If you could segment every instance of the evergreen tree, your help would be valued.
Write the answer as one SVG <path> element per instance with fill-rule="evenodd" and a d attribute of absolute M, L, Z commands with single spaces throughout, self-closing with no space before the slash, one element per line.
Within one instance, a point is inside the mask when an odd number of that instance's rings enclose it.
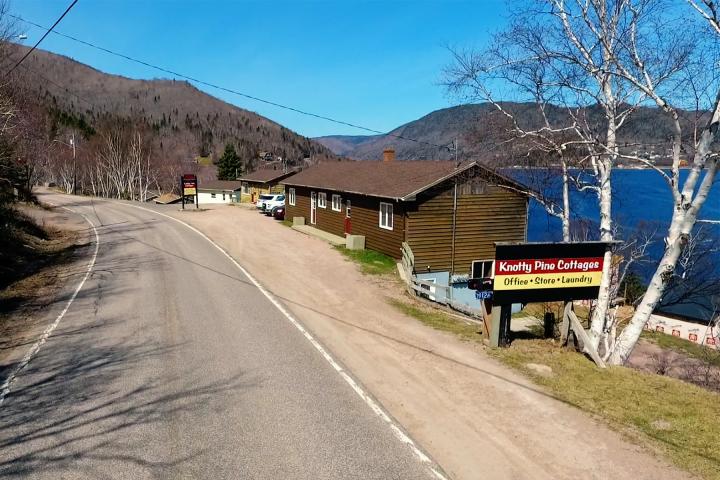
<path fill-rule="evenodd" d="M 619 288 L 619 294 L 625 298 L 626 303 L 630 304 L 634 304 L 642 297 L 645 292 L 647 287 L 643 282 L 641 277 L 637 273 L 630 271 L 625 277 Z"/>
<path fill-rule="evenodd" d="M 218 173 L 217 175 L 219 180 L 235 180 L 239 175 L 243 173 L 242 164 L 239 157 L 236 152 L 234 146 L 231 144 L 226 144 L 224 152 L 218 163 Z"/>

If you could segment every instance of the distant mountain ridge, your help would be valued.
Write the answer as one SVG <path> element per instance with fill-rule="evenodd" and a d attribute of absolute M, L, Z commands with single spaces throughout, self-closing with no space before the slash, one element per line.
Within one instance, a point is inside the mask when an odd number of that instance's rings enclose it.
<path fill-rule="evenodd" d="M 314 137 L 314 140 L 325 146 L 338 155 L 345 156 L 354 151 L 361 145 L 383 136 L 384 135 L 360 135 L 356 136 L 346 135 L 337 135 L 333 136 Z"/>
<path fill-rule="evenodd" d="M 502 164 L 513 163 L 511 149 L 503 143 L 507 136 L 503 115 L 489 103 L 456 106 L 437 110 L 393 130 L 385 135 L 359 136 L 325 136 L 314 139 L 337 154 L 357 159 L 380 159 L 384 148 L 394 148 L 398 159 L 451 159 L 455 154 L 447 147 L 457 138 L 459 145 L 459 156 L 463 159 L 477 159 L 491 163 Z M 642 107 L 630 118 L 619 132 L 619 143 L 633 145 L 628 147 L 661 153 L 672 132 L 671 124 L 660 110 Z M 505 102 L 502 107 L 514 113 L 525 129 L 538 129 L 544 124 L 534 104 Z M 549 107 L 548 114 L 551 121 L 560 122 L 567 115 L 561 107 Z M 587 107 L 584 113 L 591 119 L 600 122 L 601 113 L 597 108 Z M 686 123 L 691 121 L 691 113 L 686 113 Z M 421 141 L 403 140 L 398 136 Z M 427 144 L 439 145 L 441 149 Z"/>
<path fill-rule="evenodd" d="M 100 122 L 130 120 L 135 124 L 143 123 L 155 132 L 164 155 L 180 156 L 184 161 L 206 156 L 215 160 L 221 155 L 226 143 L 235 143 L 242 157 L 255 158 L 260 151 L 294 162 L 302 162 L 303 157 L 314 157 L 318 159 L 335 158 L 334 154 L 324 146 L 256 113 L 234 106 L 195 88 L 189 82 L 163 79 L 139 80 L 105 73 L 67 57 L 37 49 L 23 64 L 27 86 L 38 100 L 57 114 L 75 117 L 92 126 Z M 27 51 L 27 47 L 16 45 L 17 51 L 12 57 L 18 57 Z"/>

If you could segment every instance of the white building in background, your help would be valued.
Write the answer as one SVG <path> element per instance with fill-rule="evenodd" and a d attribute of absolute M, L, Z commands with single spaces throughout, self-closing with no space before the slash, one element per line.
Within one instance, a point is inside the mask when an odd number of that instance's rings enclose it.
<path fill-rule="evenodd" d="M 242 182 L 238 181 L 232 181 L 217 180 L 211 181 L 199 182 L 198 189 L 198 202 L 200 206 L 208 204 L 220 204 L 239 203 L 240 201 Z"/>
<path fill-rule="evenodd" d="M 646 329 L 675 336 L 698 344 L 707 346 L 711 348 L 720 349 L 720 315 L 709 307 L 694 305 L 676 305 L 669 307 L 662 307 L 656 310 L 649 318 Z"/>

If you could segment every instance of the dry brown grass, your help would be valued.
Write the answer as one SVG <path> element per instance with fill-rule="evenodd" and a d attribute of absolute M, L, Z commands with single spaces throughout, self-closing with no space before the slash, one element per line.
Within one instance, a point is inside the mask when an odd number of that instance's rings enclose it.
<path fill-rule="evenodd" d="M 45 306 L 63 283 L 69 263 L 73 261 L 79 238 L 79 233 L 71 230 L 62 230 L 46 225 L 42 221 L 38 224 L 29 216 L 18 210 L 6 213 L 5 234 L 2 239 L 2 282 L 0 286 L 0 348 L 8 348 L 21 341 L 23 336 L 32 326 L 34 314 Z M 35 208 L 42 211 L 41 207 L 28 207 L 24 209 Z"/>
<path fill-rule="evenodd" d="M 607 421 L 610 425 L 665 454 L 676 465 L 705 479 L 720 480 L 720 415 L 718 411 L 720 395 L 679 380 L 623 367 L 598 368 L 583 356 L 560 348 L 555 342 L 540 340 L 516 340 L 510 348 L 490 350 L 491 354 L 506 364 L 521 371 L 560 399 Z M 526 367 L 528 363 L 544 364 L 552 368 L 554 374 L 547 376 L 540 375 Z"/>

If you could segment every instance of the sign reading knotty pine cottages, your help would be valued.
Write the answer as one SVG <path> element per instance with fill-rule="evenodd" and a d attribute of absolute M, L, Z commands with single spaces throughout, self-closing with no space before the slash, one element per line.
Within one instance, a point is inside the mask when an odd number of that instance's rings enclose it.
<path fill-rule="evenodd" d="M 495 267 L 496 290 L 533 289 L 550 287 L 553 288 L 566 288 L 582 286 L 599 286 L 601 277 L 603 260 L 601 256 L 590 258 L 558 258 L 534 260 L 498 260 Z"/>
<path fill-rule="evenodd" d="M 571 328 L 581 338 L 586 346 L 590 344 L 583 327 L 572 310 L 572 301 L 597 298 L 601 281 L 605 253 L 612 242 L 583 242 L 579 243 L 495 243 L 496 248 L 493 272 L 492 316 L 485 319 L 491 347 L 507 345 L 510 341 L 511 303 L 522 303 L 565 301 L 561 337 L 567 339 Z M 603 361 L 591 347 L 588 352 L 598 365 L 603 365 Z M 483 282 L 472 282 L 476 286 Z"/>
<path fill-rule="evenodd" d="M 497 243 L 494 270 L 494 300 L 496 304 L 539 302 L 588 299 L 597 297 L 603 269 L 603 257 L 608 244 L 604 242 L 585 242 L 581 243 Z"/>

